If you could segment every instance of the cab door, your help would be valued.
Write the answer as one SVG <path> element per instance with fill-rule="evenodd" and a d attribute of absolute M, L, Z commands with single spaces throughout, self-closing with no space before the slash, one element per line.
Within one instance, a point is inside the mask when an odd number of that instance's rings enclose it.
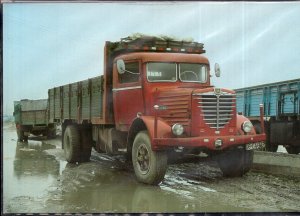
<path fill-rule="evenodd" d="M 125 61 L 125 67 L 126 71 L 122 74 L 119 74 L 116 68 L 116 65 L 114 65 L 113 78 L 113 93 L 114 115 L 116 127 L 119 130 L 124 131 L 128 131 L 132 122 L 136 117 L 138 112 L 143 113 L 144 111 L 144 101 L 142 87 L 141 69 L 141 65 L 140 61 Z"/>

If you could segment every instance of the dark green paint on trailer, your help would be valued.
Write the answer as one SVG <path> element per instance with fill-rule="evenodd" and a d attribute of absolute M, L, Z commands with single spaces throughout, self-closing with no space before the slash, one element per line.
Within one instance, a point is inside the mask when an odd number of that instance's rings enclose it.
<path fill-rule="evenodd" d="M 48 123 L 47 118 L 47 102 L 46 98 L 41 100 L 27 100 L 15 101 L 14 104 L 14 112 L 15 122 L 16 124 L 25 125 L 45 125 Z"/>
<path fill-rule="evenodd" d="M 98 76 L 90 79 L 78 82 L 72 83 L 62 86 L 50 89 L 49 89 L 48 93 L 49 103 L 49 122 L 62 122 L 66 120 L 70 120 L 74 122 L 80 122 L 84 121 L 91 122 L 93 118 L 102 118 L 103 106 L 102 107 L 103 99 L 103 76 Z"/>

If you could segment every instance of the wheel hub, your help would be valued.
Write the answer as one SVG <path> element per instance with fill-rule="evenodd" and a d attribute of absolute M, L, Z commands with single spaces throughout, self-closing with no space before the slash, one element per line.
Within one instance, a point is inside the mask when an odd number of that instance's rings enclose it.
<path fill-rule="evenodd" d="M 137 153 L 137 164 L 139 169 L 142 174 L 146 174 L 149 170 L 150 166 L 150 157 L 149 152 L 145 144 L 141 144 L 138 148 Z"/>

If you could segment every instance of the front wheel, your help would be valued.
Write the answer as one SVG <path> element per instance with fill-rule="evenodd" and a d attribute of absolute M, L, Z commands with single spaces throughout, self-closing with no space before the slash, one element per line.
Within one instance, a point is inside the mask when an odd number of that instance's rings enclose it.
<path fill-rule="evenodd" d="M 146 184 L 157 185 L 163 180 L 167 169 L 167 156 L 166 152 L 162 151 L 153 151 L 151 147 L 150 137 L 146 131 L 141 131 L 136 136 L 133 144 L 132 153 L 132 160 L 135 173 L 138 180 L 139 181 Z"/>
<path fill-rule="evenodd" d="M 228 150 L 224 152 L 217 156 L 217 161 L 220 168 L 223 174 L 223 176 L 228 177 L 238 177 L 242 176 L 249 171 L 252 165 L 253 161 L 253 151 L 244 149 L 235 148 L 235 149 Z"/>

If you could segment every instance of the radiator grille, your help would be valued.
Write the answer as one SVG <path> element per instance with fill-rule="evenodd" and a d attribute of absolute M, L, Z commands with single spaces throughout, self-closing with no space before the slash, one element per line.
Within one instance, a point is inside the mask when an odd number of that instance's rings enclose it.
<path fill-rule="evenodd" d="M 201 110 L 201 115 L 205 121 L 205 122 L 210 128 L 221 129 L 219 128 L 224 128 L 227 123 L 232 119 L 233 115 L 233 109 L 235 108 L 236 104 L 236 98 L 234 94 L 229 94 L 217 95 L 212 93 L 210 94 L 205 94 L 199 95 L 198 100 L 198 106 Z"/>

